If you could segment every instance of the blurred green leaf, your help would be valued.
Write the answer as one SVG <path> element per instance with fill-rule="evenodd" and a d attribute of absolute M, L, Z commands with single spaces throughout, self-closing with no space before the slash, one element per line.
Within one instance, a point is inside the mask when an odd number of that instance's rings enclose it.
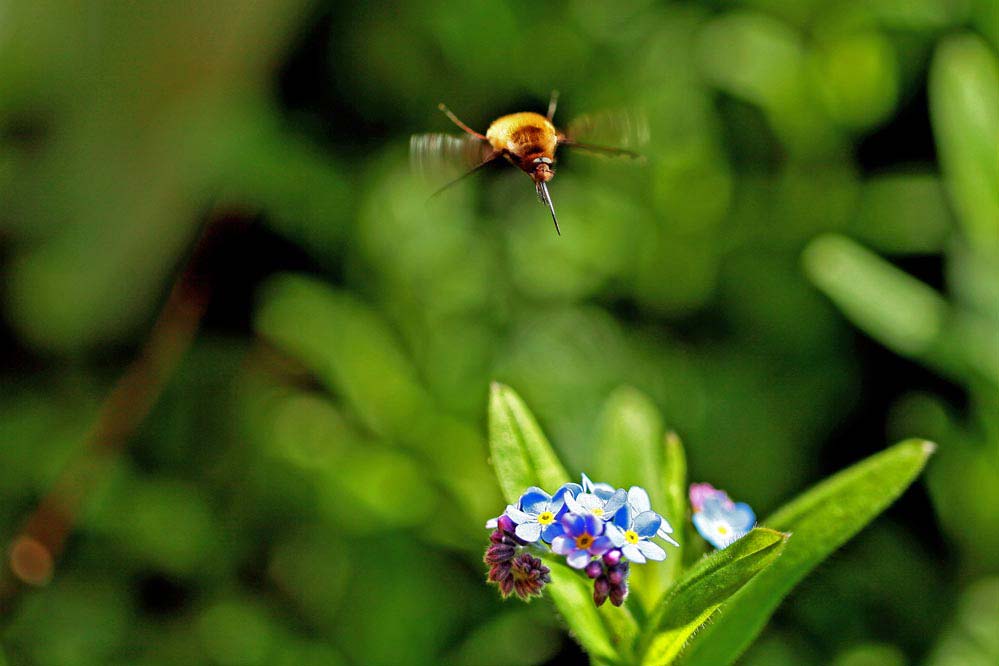
<path fill-rule="evenodd" d="M 666 584 L 672 584 L 680 574 L 683 561 L 684 545 L 684 527 L 687 521 L 687 467 L 686 458 L 682 442 L 675 432 L 666 432 L 664 440 L 662 471 L 661 477 L 664 490 L 663 516 L 669 521 L 675 530 L 674 536 L 680 545 L 669 552 L 667 560 L 659 566 L 665 571 Z"/>
<path fill-rule="evenodd" d="M 945 192 L 939 177 L 928 173 L 896 173 L 873 177 L 864 183 L 857 213 L 851 220 L 849 230 L 850 236 L 877 250 L 891 254 L 927 254 L 940 252 L 951 232 L 953 218 Z"/>
<path fill-rule="evenodd" d="M 995 54 L 981 38 L 970 34 L 949 37 L 937 49 L 929 75 L 929 90 L 931 114 L 942 166 L 951 195 L 969 241 L 985 253 L 994 257 L 999 255 L 999 160 L 995 159 L 999 152 L 999 63 Z"/>
<path fill-rule="evenodd" d="M 611 638 L 592 599 L 592 591 L 577 572 L 560 563 L 549 560 L 545 563 L 550 567 L 552 582 L 545 588 L 567 624 L 571 634 L 594 660 L 616 661 L 618 655 Z"/>
<path fill-rule="evenodd" d="M 428 410 L 427 398 L 419 387 L 414 369 L 403 353 L 393 334 L 377 314 L 350 294 L 338 291 L 315 279 L 296 275 L 283 275 L 272 280 L 263 291 L 255 322 L 258 333 L 305 364 L 334 395 L 343 395 L 366 425 L 379 434 L 398 435 Z"/>
<path fill-rule="evenodd" d="M 957 614 L 952 624 L 944 632 L 939 642 L 926 662 L 926 666 L 991 666 L 999 661 L 999 634 L 996 630 L 999 625 L 999 578 L 991 577 L 975 581 L 962 593 Z"/>
<path fill-rule="evenodd" d="M 559 486 L 570 481 L 567 473 L 539 427 L 533 415 L 517 394 L 510 387 L 494 382 L 491 387 L 489 406 L 489 434 L 491 457 L 502 492 L 508 503 L 516 503 L 523 492 L 530 486 L 538 486 L 553 494 Z"/>
<path fill-rule="evenodd" d="M 890 504 L 914 481 L 935 449 L 935 444 L 922 440 L 908 440 L 875 455 L 823 481 L 783 507 L 763 522 L 776 529 L 791 533 L 791 538 L 777 561 L 723 604 L 718 617 L 705 627 L 695 643 L 682 654 L 678 663 L 684 666 L 724 666 L 735 661 L 762 629 L 770 616 L 788 592 L 816 566 L 852 537 Z"/>
<path fill-rule="evenodd" d="M 872 335 L 894 349 L 907 355 L 925 355 L 941 336 L 948 314 L 947 304 L 937 292 L 893 266 L 865 248 L 845 237 L 828 235 L 819 238 L 809 244 L 803 256 L 806 270 L 810 278 L 836 302 L 848 317 Z"/>
<path fill-rule="evenodd" d="M 662 467 L 660 448 L 664 427 L 658 410 L 649 398 L 636 389 L 627 386 L 616 389 L 608 398 L 603 408 L 597 428 L 599 432 L 592 477 L 610 483 L 616 487 L 628 488 L 636 484 L 647 490 L 654 510 L 664 512 L 666 506 L 665 495 L 666 491 L 660 471 Z M 651 608 L 666 589 L 669 571 L 665 564 L 658 563 L 647 567 L 636 567 L 632 572 L 635 594 L 647 608 Z M 669 552 L 671 558 L 675 552 Z"/>
<path fill-rule="evenodd" d="M 267 608 L 257 601 L 246 599 L 224 599 L 216 602 L 205 609 L 198 619 L 198 633 L 206 654 L 216 663 L 225 666 L 261 666 L 269 664 L 274 647 L 275 628 Z"/>
<path fill-rule="evenodd" d="M 665 666 L 672 663 L 685 646 L 697 644 L 697 635 L 725 600 L 773 563 L 784 548 L 788 535 L 765 528 L 755 528 L 726 548 L 712 553 L 698 562 L 675 583 L 650 620 L 648 627 L 647 648 L 643 651 L 642 666 Z"/>
<path fill-rule="evenodd" d="M 264 289 L 255 322 L 258 333 L 308 367 L 333 395 L 342 396 L 367 427 L 389 440 L 421 454 L 435 471 L 438 478 L 460 500 L 462 508 L 477 519 L 486 517 L 495 492 L 484 459 L 485 450 L 480 438 L 465 425 L 435 411 L 433 401 L 420 384 L 415 369 L 387 324 L 374 310 L 351 295 L 334 289 L 316 279 L 294 275 L 282 275 L 269 282 Z"/>
<path fill-rule="evenodd" d="M 505 611 L 479 625 L 453 650 L 445 661 L 446 666 L 508 666 L 512 664 L 531 666 L 549 661 L 556 655 L 560 646 L 559 636 L 550 619 L 538 612 L 541 608 L 535 606 L 527 608 Z"/>
<path fill-rule="evenodd" d="M 995 345 L 995 327 L 973 313 L 954 313 L 945 300 L 934 290 L 853 241 L 841 236 L 826 235 L 815 240 L 806 248 L 803 257 L 806 271 L 815 284 L 827 294 L 855 324 L 899 353 L 917 358 L 965 379 L 972 380 L 982 377 L 999 386 L 999 346 Z"/>

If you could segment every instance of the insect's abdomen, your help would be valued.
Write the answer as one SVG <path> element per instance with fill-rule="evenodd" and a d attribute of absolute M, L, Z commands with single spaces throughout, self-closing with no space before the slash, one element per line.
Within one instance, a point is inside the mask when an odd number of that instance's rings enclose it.
<path fill-rule="evenodd" d="M 531 112 L 521 112 L 500 117 L 491 124 L 486 133 L 486 137 L 495 150 L 504 150 L 515 155 L 522 156 L 540 153 L 549 156 L 553 156 L 557 143 L 557 133 L 553 124 L 542 115 Z"/>

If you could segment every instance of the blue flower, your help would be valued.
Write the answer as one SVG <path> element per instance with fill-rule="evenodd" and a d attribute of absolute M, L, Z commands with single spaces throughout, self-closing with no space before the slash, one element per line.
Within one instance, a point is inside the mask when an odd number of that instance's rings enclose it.
<path fill-rule="evenodd" d="M 632 486 L 629 490 L 627 496 L 628 506 L 631 516 L 637 516 L 651 511 L 651 503 L 647 492 L 642 488 L 638 486 Z M 679 543 L 673 539 L 671 535 L 674 531 L 667 519 L 660 514 L 653 512 L 659 518 L 660 522 L 656 535 L 674 546 L 679 547 Z"/>
<path fill-rule="evenodd" d="M 580 492 L 581 488 L 578 484 L 568 483 L 560 487 L 553 496 L 536 487 L 528 488 L 520 498 L 517 506 L 509 505 L 505 512 L 517 525 L 515 531 L 516 536 L 524 541 L 531 543 L 535 542 L 540 538 L 547 543 L 563 533 L 559 520 L 566 511 L 566 499 Z"/>
<path fill-rule="evenodd" d="M 602 499 L 607 500 L 614 494 L 616 489 L 608 483 L 593 483 L 586 474 L 582 472 L 582 492 L 596 495 Z"/>
<path fill-rule="evenodd" d="M 613 544 L 610 538 L 604 534 L 606 526 L 604 522 L 591 513 L 580 515 L 573 513 L 567 513 L 562 516 L 560 523 L 564 534 L 554 538 L 551 545 L 553 552 L 566 556 L 567 564 L 571 567 L 578 569 L 584 568 L 589 562 L 592 556 L 600 556 L 612 549 Z"/>
<path fill-rule="evenodd" d="M 752 529 L 756 521 L 755 514 L 747 504 L 732 502 L 724 492 L 704 497 L 701 506 L 701 510 L 694 513 L 692 517 L 693 523 L 700 535 L 718 549 L 724 549 L 743 536 Z"/>
<path fill-rule="evenodd" d="M 615 547 L 620 548 L 621 552 L 628 560 L 641 564 L 649 560 L 660 561 L 666 559 L 666 552 L 657 544 L 651 541 L 652 537 L 656 536 L 661 526 L 662 518 L 655 511 L 648 510 L 634 515 L 633 519 L 629 521 L 627 528 L 623 529 L 614 524 L 608 525 L 607 533 Z"/>
<path fill-rule="evenodd" d="M 565 502 L 569 511 L 578 515 L 591 514 L 600 518 L 604 521 L 609 521 L 613 520 L 623 527 L 628 521 L 627 492 L 622 489 L 614 490 L 606 484 L 591 484 L 584 474 L 584 491 L 576 495 L 566 495 Z M 595 492 L 585 492 L 587 485 Z"/>

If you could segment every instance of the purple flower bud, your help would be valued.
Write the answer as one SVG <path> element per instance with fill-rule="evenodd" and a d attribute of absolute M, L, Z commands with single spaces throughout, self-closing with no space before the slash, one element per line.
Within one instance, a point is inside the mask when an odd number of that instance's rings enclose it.
<path fill-rule="evenodd" d="M 499 517 L 497 523 L 497 528 L 502 532 L 507 532 L 512 533 L 516 530 L 516 525 L 512 519 L 508 516 L 504 514 Z"/>
<path fill-rule="evenodd" d="M 621 560 L 622 554 L 620 549 L 613 549 L 606 552 L 603 556 L 603 561 L 609 566 L 616 566 Z"/>
<path fill-rule="evenodd" d="M 600 576 L 603 572 L 603 566 L 599 560 L 595 560 L 586 565 L 584 570 L 587 576 L 592 579 L 595 579 Z"/>
<path fill-rule="evenodd" d="M 619 585 L 614 585 L 610 587 L 609 596 L 612 604 L 619 607 L 623 604 L 628 594 L 628 588 L 626 584 Z"/>
<path fill-rule="evenodd" d="M 511 576 L 514 591 L 521 599 L 528 600 L 532 597 L 539 596 L 545 585 L 551 581 L 549 568 L 543 565 L 540 559 L 527 553 L 522 553 L 513 560 L 511 570 Z"/>
<path fill-rule="evenodd" d="M 610 589 L 610 585 L 605 576 L 601 576 L 594 580 L 594 586 L 593 599 L 596 606 L 601 606 L 607 599 Z"/>
<path fill-rule="evenodd" d="M 624 581 L 625 575 L 623 572 L 618 569 L 613 569 L 608 572 L 607 577 L 609 583 L 613 586 L 618 586 Z"/>
<path fill-rule="evenodd" d="M 493 565 L 498 563 L 510 561 L 516 554 L 516 547 L 513 545 L 502 543 L 492 545 L 487 549 L 483 559 L 486 564 Z"/>

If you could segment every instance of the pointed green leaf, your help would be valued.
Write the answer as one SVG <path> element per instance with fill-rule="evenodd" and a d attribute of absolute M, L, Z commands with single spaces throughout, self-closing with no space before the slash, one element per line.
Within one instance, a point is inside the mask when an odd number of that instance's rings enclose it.
<path fill-rule="evenodd" d="M 515 503 L 528 486 L 538 486 L 551 493 L 564 483 L 569 482 L 569 476 L 545 437 L 532 414 L 520 398 L 510 387 L 494 382 L 491 388 L 489 407 L 489 440 L 492 462 L 504 496 L 508 502 Z"/>
<path fill-rule="evenodd" d="M 566 622 L 571 633 L 577 641 L 589 654 L 594 661 L 616 662 L 618 653 L 613 646 L 611 637 L 607 630 L 593 601 L 591 589 L 578 573 L 566 566 L 549 560 L 546 564 L 550 567 L 552 580 L 546 589 Z"/>
<path fill-rule="evenodd" d="M 999 346 L 994 344 L 995 330 L 986 320 L 970 312 L 955 313 L 942 296 L 933 289 L 854 241 L 843 236 L 828 234 L 811 241 L 803 255 L 805 268 L 811 280 L 830 297 L 849 319 L 868 333 L 899 353 L 915 358 L 946 373 L 962 379 L 984 379 L 999 385 Z"/>
<path fill-rule="evenodd" d="M 660 444 L 664 427 L 658 410 L 652 401 L 637 389 L 625 386 L 614 390 L 605 403 L 598 425 L 599 436 L 596 452 L 596 463 L 591 471 L 595 480 L 609 483 L 617 487 L 641 486 L 648 492 L 653 508 L 660 512 L 665 512 L 665 489 L 659 472 L 661 468 Z M 632 571 L 634 596 L 647 608 L 653 607 L 668 585 L 669 569 L 663 563 L 646 567 L 637 567 Z M 676 555 L 671 549 L 670 556 Z"/>
<path fill-rule="evenodd" d="M 717 616 L 702 629 L 676 662 L 684 666 L 724 666 L 733 663 L 762 629 L 770 616 L 789 591 L 817 565 L 853 536 L 897 498 L 914 480 L 935 448 L 932 443 L 922 440 L 907 440 L 867 459 L 820 483 L 784 507 L 764 522 L 771 527 L 793 533 L 781 557 L 723 604 Z"/>
<path fill-rule="evenodd" d="M 650 633 L 645 641 L 648 646 L 644 651 L 643 666 L 665 666 L 673 661 L 683 648 L 716 611 L 725 600 L 774 562 L 784 547 L 788 535 L 766 528 L 756 528 L 727 548 L 712 553 L 698 562 L 671 589 L 650 622 Z"/>
<path fill-rule="evenodd" d="M 617 487 L 627 488 L 632 485 L 639 485 L 647 490 L 654 507 L 661 511 L 664 504 L 664 489 L 658 476 L 659 462 L 659 446 L 664 428 L 658 409 L 647 396 L 632 387 L 624 386 L 613 391 L 605 403 L 598 425 L 599 436 L 593 471 L 595 480 L 605 481 Z"/>

